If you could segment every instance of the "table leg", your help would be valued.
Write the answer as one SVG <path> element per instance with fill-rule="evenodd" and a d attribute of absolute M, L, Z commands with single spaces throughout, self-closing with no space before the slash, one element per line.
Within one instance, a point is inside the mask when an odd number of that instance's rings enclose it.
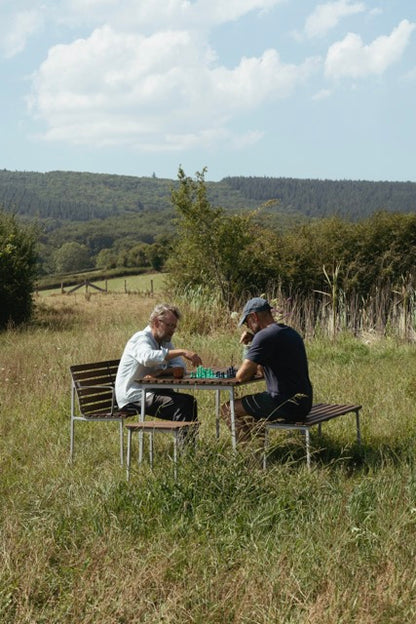
<path fill-rule="evenodd" d="M 141 410 L 140 414 L 139 419 L 140 422 L 144 422 L 145 418 L 146 393 L 146 390 L 142 388 L 141 405 Z M 143 431 L 139 431 L 138 435 L 139 437 L 139 445 L 138 462 L 141 463 L 143 458 Z"/>
<path fill-rule="evenodd" d="M 216 438 L 218 441 L 220 434 L 220 390 L 216 390 L 216 401 L 215 399 L 216 407 Z"/>
<path fill-rule="evenodd" d="M 235 415 L 235 411 L 234 392 L 234 388 L 230 388 L 229 392 L 230 394 L 230 418 L 232 446 L 233 450 L 236 450 L 236 436 Z"/>
<path fill-rule="evenodd" d="M 126 476 L 128 482 L 130 475 L 131 450 L 131 443 L 132 431 L 129 427 L 128 431 L 127 442 L 127 448 L 126 469 Z"/>

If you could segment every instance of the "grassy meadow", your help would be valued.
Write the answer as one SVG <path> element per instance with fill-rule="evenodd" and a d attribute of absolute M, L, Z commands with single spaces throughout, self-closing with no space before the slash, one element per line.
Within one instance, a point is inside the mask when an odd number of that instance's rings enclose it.
<path fill-rule="evenodd" d="M 29 328 L 0 333 L 0 471 L 0 573 L 0 621 L 6 623 L 109 624 L 230 624 L 335 624 L 376 624 L 412 622 L 416 617 L 416 483 L 415 458 L 416 344 L 369 334 L 357 338 L 340 333 L 334 341 L 324 337 L 306 339 L 316 401 L 362 403 L 362 447 L 356 447 L 354 415 L 337 419 L 323 426 L 323 436 L 313 435 L 313 470 L 306 470 L 304 446 L 297 435 L 275 434 L 267 473 L 261 470 L 252 451 L 232 455 L 229 434 L 223 427 L 219 443 L 215 438 L 214 392 L 198 392 L 201 433 L 196 453 L 181 457 L 178 482 L 174 482 L 168 440 L 156 435 L 155 468 L 133 466 L 129 483 L 119 463 L 117 424 L 76 423 L 75 462 L 69 464 L 70 364 L 119 357 L 129 335 L 143 327 L 154 304 L 167 299 L 158 281 L 153 298 L 143 294 L 149 286 L 137 284 L 125 294 L 123 280 L 106 294 L 80 289 L 75 294 L 43 293 L 36 298 L 37 318 Z M 198 350 L 206 366 L 226 365 L 240 361 L 239 331 L 224 311 L 195 303 L 178 302 L 184 314 L 174 342 Z"/>

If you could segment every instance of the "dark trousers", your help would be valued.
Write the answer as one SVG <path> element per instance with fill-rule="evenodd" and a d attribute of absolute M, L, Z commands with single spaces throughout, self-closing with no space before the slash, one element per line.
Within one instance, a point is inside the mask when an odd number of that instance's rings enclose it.
<path fill-rule="evenodd" d="M 194 421 L 198 420 L 197 411 L 197 402 L 194 396 L 185 393 L 181 393 L 167 389 L 162 392 L 153 393 L 146 393 L 146 414 L 167 420 L 180 421 Z"/>

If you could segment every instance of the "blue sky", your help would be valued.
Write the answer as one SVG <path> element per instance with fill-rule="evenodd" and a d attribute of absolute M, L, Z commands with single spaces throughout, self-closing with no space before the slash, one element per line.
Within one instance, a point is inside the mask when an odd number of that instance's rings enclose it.
<path fill-rule="evenodd" d="M 416 0 L 340 0 L 317 2 L 310 0 L 31 0 L 0 0 L 1 168 L 19 171 L 81 171 L 175 178 L 181 165 L 189 176 L 207 167 L 207 181 L 235 175 L 331 179 L 416 181 Z"/>

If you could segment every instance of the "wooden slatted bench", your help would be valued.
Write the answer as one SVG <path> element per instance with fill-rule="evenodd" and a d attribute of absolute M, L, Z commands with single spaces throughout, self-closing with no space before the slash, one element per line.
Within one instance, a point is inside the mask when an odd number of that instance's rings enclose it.
<path fill-rule="evenodd" d="M 198 421 L 175 421 L 155 420 L 153 421 L 148 421 L 129 423 L 126 426 L 128 432 L 127 447 L 127 459 L 126 476 L 128 481 L 130 476 L 131 452 L 132 433 L 137 432 L 139 435 L 145 433 L 149 436 L 149 463 L 151 468 L 153 468 L 153 443 L 154 433 L 167 433 L 173 435 L 173 467 L 175 481 L 177 477 L 177 462 L 179 443 L 181 437 L 181 433 L 187 430 L 189 433 L 192 428 L 195 430 L 194 441 L 195 443 L 199 427 Z M 140 452 L 139 454 L 139 462 L 141 461 Z"/>
<path fill-rule="evenodd" d="M 140 407 L 129 405 L 119 409 L 117 405 L 115 394 L 115 380 L 120 360 L 118 359 L 70 366 L 71 378 L 71 414 L 70 437 L 70 458 L 73 459 L 75 438 L 74 432 L 75 422 L 82 421 L 119 422 L 120 448 L 120 460 L 122 466 L 124 462 L 124 420 L 133 415 L 140 415 Z M 153 433 L 168 433 L 174 436 L 174 469 L 176 478 L 177 444 L 179 432 L 185 428 L 190 428 L 194 423 L 185 423 L 158 419 L 157 421 L 146 421 L 128 425 L 128 456 L 127 477 L 129 474 L 130 462 L 131 432 L 136 431 L 149 434 L 150 460 L 153 464 Z"/>
<path fill-rule="evenodd" d="M 304 433 L 305 437 L 307 467 L 310 468 L 310 429 L 317 424 L 320 435 L 322 423 L 337 417 L 351 413 L 355 413 L 356 423 L 356 432 L 358 445 L 361 443 L 360 421 L 360 417 L 359 413 L 362 407 L 361 405 L 353 404 L 332 404 L 320 403 L 314 405 L 305 420 L 297 422 L 279 421 L 264 421 L 265 428 L 264 435 L 263 460 L 263 468 L 266 469 L 267 465 L 267 453 L 269 446 L 269 435 L 270 431 L 279 429 L 288 430 L 298 430 Z"/>

